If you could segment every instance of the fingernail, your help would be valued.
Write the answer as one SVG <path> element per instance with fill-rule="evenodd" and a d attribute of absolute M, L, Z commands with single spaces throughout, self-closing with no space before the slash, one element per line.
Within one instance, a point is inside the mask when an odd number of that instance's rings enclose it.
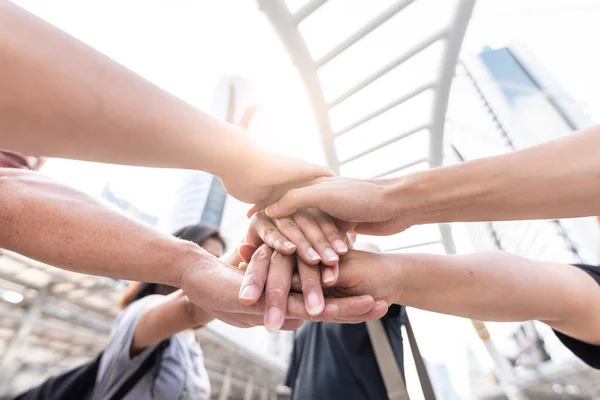
<path fill-rule="evenodd" d="M 319 315 L 323 310 L 323 306 L 320 300 L 318 295 L 314 292 L 310 292 L 307 297 L 307 311 L 309 315 L 314 316 Z"/>
<path fill-rule="evenodd" d="M 282 312 L 277 308 L 272 306 L 268 311 L 265 323 L 265 326 L 268 332 L 275 332 L 279 330 L 283 323 Z"/>
<path fill-rule="evenodd" d="M 387 307 L 388 307 L 388 305 L 386 301 L 380 300 L 381 301 L 376 301 L 374 305 L 374 307 L 382 306 Z"/>
<path fill-rule="evenodd" d="M 338 240 L 334 240 L 333 245 L 335 249 L 338 253 L 344 253 L 348 252 L 348 248 L 346 244 L 341 240 L 337 239 Z"/>
<path fill-rule="evenodd" d="M 246 300 L 254 300 L 257 296 L 258 298 L 258 289 L 256 286 L 252 285 L 247 285 L 249 286 L 244 287 L 240 295 L 240 298 Z"/>
<path fill-rule="evenodd" d="M 328 248 L 327 247 L 324 251 L 324 255 L 326 260 L 331 262 L 338 261 L 339 261 L 339 257 L 338 256 L 332 249 Z"/>
<path fill-rule="evenodd" d="M 324 283 L 327 284 L 332 283 L 334 280 L 335 276 L 332 268 L 324 268 L 322 278 Z"/>
<path fill-rule="evenodd" d="M 317 252 L 312 248 L 308 248 L 307 252 L 309 257 L 314 261 L 320 261 L 321 259 L 321 258 Z"/>
<path fill-rule="evenodd" d="M 265 208 L 265 213 L 269 216 L 277 210 L 278 204 L 276 203 L 274 203 Z"/>
<path fill-rule="evenodd" d="M 294 250 L 298 247 L 296 245 L 289 241 L 285 241 L 283 245 L 287 250 Z"/>

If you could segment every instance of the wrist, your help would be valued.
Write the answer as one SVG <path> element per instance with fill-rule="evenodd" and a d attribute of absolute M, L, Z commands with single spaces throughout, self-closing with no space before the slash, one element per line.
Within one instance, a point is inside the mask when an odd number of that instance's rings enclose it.
<path fill-rule="evenodd" d="M 212 256 L 196 244 L 181 240 L 177 240 L 175 246 L 175 254 L 172 259 L 173 260 L 168 278 L 169 280 L 168 284 L 181 289 L 185 292 L 185 286 L 191 273 L 195 273 L 205 265 Z"/>
<path fill-rule="evenodd" d="M 408 226 L 435 223 L 466 221 L 473 209 L 473 203 L 482 198 L 491 190 L 488 183 L 482 182 L 478 178 L 478 174 L 471 174 L 470 169 L 465 169 L 463 164 L 418 172 L 392 180 L 388 185 L 386 192 L 387 200 L 396 204 L 395 215 L 407 221 Z"/>
<path fill-rule="evenodd" d="M 381 253 L 382 261 L 389 273 L 389 278 L 386 284 L 390 286 L 388 291 L 390 294 L 386 300 L 389 304 L 399 304 L 404 305 L 403 300 L 403 288 L 405 283 L 405 270 L 406 266 L 403 254 L 387 254 Z"/>
<path fill-rule="evenodd" d="M 239 126 L 226 123 L 219 134 L 219 139 L 220 143 L 226 143 L 223 145 L 219 145 L 219 152 L 218 161 L 212 170 L 208 172 L 222 179 L 235 178 L 239 178 L 242 173 L 247 170 L 249 165 L 252 165 L 259 156 L 261 149 L 255 142 L 251 140 L 246 131 Z"/>
<path fill-rule="evenodd" d="M 428 197 L 424 193 L 423 187 L 427 178 L 418 173 L 408 175 L 383 181 L 383 198 L 381 202 L 382 205 L 389 205 L 394 208 L 391 211 L 392 219 L 403 221 L 407 227 L 423 223 L 424 217 L 424 211 L 427 206 Z"/>

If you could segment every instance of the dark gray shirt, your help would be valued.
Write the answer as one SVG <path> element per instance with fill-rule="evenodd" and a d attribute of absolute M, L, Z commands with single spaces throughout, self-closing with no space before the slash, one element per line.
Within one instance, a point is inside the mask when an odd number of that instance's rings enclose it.
<path fill-rule="evenodd" d="M 294 341 L 294 348 L 285 384 L 292 389 L 292 399 L 297 400 L 356 400 L 387 399 L 386 390 L 371 343 L 366 324 L 340 324 L 316 322 L 310 322 L 304 324 L 297 332 Z M 392 304 L 382 321 L 400 369 L 403 370 L 401 325 L 403 321 L 403 307 Z"/>

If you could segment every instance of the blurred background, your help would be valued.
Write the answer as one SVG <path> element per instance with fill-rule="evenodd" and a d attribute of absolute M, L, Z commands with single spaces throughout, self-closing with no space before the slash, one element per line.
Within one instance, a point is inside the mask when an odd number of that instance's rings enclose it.
<path fill-rule="evenodd" d="M 600 2 L 579 0 L 222 0 L 17 0 L 13 1 L 184 100 L 223 119 L 238 123 L 256 106 L 247 133 L 264 147 L 327 165 L 347 177 L 392 177 L 423 169 L 521 149 L 600 122 L 600 58 L 593 56 L 600 33 Z M 37 384 L 50 375 L 94 357 L 106 342 L 125 282 L 77 274 L 53 268 L 6 251 L 0 257 L 0 398 Z M 439 399 L 514 399 L 576 399 L 600 398 L 600 376 L 575 358 L 542 323 L 487 324 L 492 339 L 480 339 L 471 321 L 412 309 L 408 311 Z M 245 205 L 227 196 L 217 179 L 207 173 L 116 166 L 55 159 L 46 164 L 41 172 L 95 196 L 157 228 L 170 232 L 190 223 L 202 222 L 219 227 L 231 247 L 238 243 L 246 230 Z M 537 259 L 598 264 L 600 237 L 595 218 L 584 219 L 419 226 L 387 238 L 363 238 L 390 252 L 465 252 L 495 248 Z M 214 399 L 273 399 L 288 364 L 292 341 L 291 333 L 268 334 L 263 328 L 240 330 L 216 321 L 198 332 L 210 375 Z M 412 400 L 423 397 L 407 350 L 407 381 Z"/>

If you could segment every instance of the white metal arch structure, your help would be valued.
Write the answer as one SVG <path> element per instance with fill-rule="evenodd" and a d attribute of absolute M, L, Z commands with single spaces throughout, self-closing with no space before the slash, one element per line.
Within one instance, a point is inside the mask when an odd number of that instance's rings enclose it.
<path fill-rule="evenodd" d="M 461 46 L 476 0 L 431 1 L 427 0 L 378 0 L 374 1 L 310 0 L 295 9 L 292 0 L 258 0 L 261 10 L 267 15 L 288 51 L 302 78 L 313 110 L 329 167 L 338 174 L 370 178 L 392 177 L 417 170 L 441 166 L 444 156 L 444 127 L 450 89 Z M 424 235 L 399 247 L 397 238 L 390 238 L 388 246 L 381 246 L 387 251 L 422 250 L 434 245 L 442 247 L 441 252 L 454 253 L 455 249 L 449 225 L 439 225 L 439 233 Z M 380 134 L 380 128 L 391 130 L 401 127 L 391 134 Z M 354 27 L 344 26 L 344 20 L 354 21 Z M 386 36 L 393 43 L 380 45 Z M 360 167 L 351 168 L 358 160 Z M 337 18 L 342 12 L 345 18 Z"/>

